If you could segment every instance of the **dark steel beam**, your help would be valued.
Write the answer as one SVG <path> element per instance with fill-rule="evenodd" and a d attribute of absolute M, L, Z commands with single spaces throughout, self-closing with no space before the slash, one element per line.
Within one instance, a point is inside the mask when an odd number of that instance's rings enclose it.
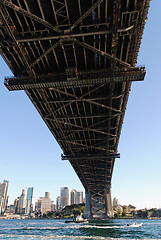
<path fill-rule="evenodd" d="M 62 41 L 63 40 L 60 40 L 55 43 L 46 51 L 37 59 L 30 65 L 30 67 L 34 67 L 37 63 L 45 57 L 58 46 L 59 46 Z"/>
<path fill-rule="evenodd" d="M 35 74 L 35 73 L 31 67 L 30 66 L 28 60 L 25 55 L 24 53 L 24 49 L 20 46 L 16 39 L 14 34 L 12 30 L 12 25 L 11 27 L 7 20 L 10 19 L 10 16 L 7 16 L 7 12 L 6 15 L 1 5 L 0 7 L 0 13 L 2 21 L 5 26 L 6 31 L 12 40 L 14 45 L 15 45 L 16 50 L 19 56 L 22 60 L 22 64 L 23 62 L 25 69 L 26 67 L 26 72 L 27 72 L 29 76 L 34 76 Z"/>
<path fill-rule="evenodd" d="M 55 27 L 50 23 L 41 18 L 40 18 L 37 16 L 28 11 L 27 11 L 20 7 L 7 0 L 0 0 L 0 3 L 14 10 L 15 11 L 19 12 L 24 15 L 35 21 L 36 21 L 48 28 L 53 30 L 57 32 L 57 28 Z"/>
<path fill-rule="evenodd" d="M 97 118 L 106 118 L 108 117 L 107 112 L 106 114 L 102 114 L 94 115 L 95 114 L 91 115 L 93 114 L 89 115 L 89 114 L 83 116 L 82 114 L 82 116 L 78 115 L 70 116 L 71 115 L 65 116 L 66 115 L 62 116 L 57 116 L 57 120 L 58 119 L 62 120 L 67 119 L 71 120 L 76 119 L 83 119 L 94 118 L 92 119 Z M 111 118 L 114 118 L 120 116 L 118 115 L 122 113 L 118 113 L 114 115 L 113 113 L 111 116 Z M 45 118 L 52 121 L 52 118 L 47 117 Z M 41 101 L 39 102 L 44 103 L 46 102 L 42 102 Z"/>
<path fill-rule="evenodd" d="M 81 17 L 80 15 L 80 19 L 79 17 L 76 22 L 72 24 L 72 26 L 66 31 L 70 31 L 69 32 L 73 30 L 77 25 L 83 21 L 83 19 L 85 19 L 97 6 L 98 8 L 98 4 L 99 4 L 105 0 L 98 0 L 84 13 Z"/>
<path fill-rule="evenodd" d="M 70 135 L 74 133 L 74 132 L 78 133 L 79 132 L 89 132 L 89 131 L 104 135 L 108 135 L 113 137 L 117 137 L 117 135 L 106 133 L 108 132 L 103 131 L 103 130 L 107 130 L 105 128 L 102 130 L 102 128 L 96 129 L 91 129 L 87 128 L 77 129 L 69 128 L 71 129 L 63 128 L 65 129 L 61 129 L 66 133 L 70 133 Z M 52 129 L 55 131 L 59 131 L 60 130 L 56 130 Z"/>
<path fill-rule="evenodd" d="M 80 77 L 76 80 L 65 80 L 65 73 L 64 75 L 60 74 L 50 75 L 35 76 L 34 78 L 29 77 L 11 78 L 6 78 L 5 81 L 5 86 L 10 90 L 22 90 L 36 88 L 42 88 L 46 87 L 58 91 L 58 89 L 53 89 L 56 88 L 69 88 L 74 87 L 72 88 L 85 87 L 94 86 L 98 84 L 102 84 L 120 82 L 126 82 L 139 81 L 144 80 L 145 72 L 145 68 L 134 68 L 130 71 L 116 72 L 116 74 L 112 74 L 109 72 L 105 72 L 105 74 L 97 72 L 93 72 L 93 76 L 90 80 L 89 78 L 80 80 L 79 79 L 81 79 L 81 71 L 79 75 Z M 42 56 L 29 66 L 32 67 L 39 61 L 48 53 L 46 51 Z M 56 48 L 59 44 L 59 41 L 50 48 Z M 82 78 L 84 77 L 85 78 L 84 74 L 82 72 Z M 81 100 L 87 101 L 86 100 L 86 99 L 81 98 Z M 70 95 L 74 98 L 76 96 Z M 64 77 L 64 82 L 63 79 L 63 75 Z M 92 76 L 92 71 L 91 74 Z M 60 79 L 59 81 L 57 80 Z"/>
<path fill-rule="evenodd" d="M 87 138 L 83 139 L 79 138 L 69 138 L 66 140 L 62 138 L 63 139 L 58 139 L 58 141 L 63 141 L 67 142 L 65 141 L 69 142 L 67 141 L 72 142 L 70 141 L 76 142 L 80 142 L 95 141 L 105 141 L 108 139 L 106 138 Z"/>
<path fill-rule="evenodd" d="M 73 130 L 78 128 L 78 132 L 80 128 L 81 129 L 84 131 L 92 131 L 96 132 L 94 131 L 98 132 L 97 127 L 96 129 L 92 128 L 90 127 L 92 126 L 87 127 L 89 126 L 84 127 L 84 126 L 74 124 L 64 121 L 62 121 L 56 118 L 53 118 L 52 121 L 55 121 L 61 123 L 63 125 L 73 127 L 71 129 L 69 128 L 66 129 L 67 131 L 71 130 L 69 131 L 73 131 Z M 109 133 L 107 134 L 110 135 L 115 136 Z M 102 130 L 102 127 L 100 127 L 100 130 Z M 65 129 L 63 130 L 65 131 Z M 72 129 L 73 128 L 75 129 Z"/>
<path fill-rule="evenodd" d="M 17 38 L 17 42 L 21 43 L 23 42 L 38 41 L 55 40 L 63 39 L 67 40 L 73 38 L 82 37 L 98 35 L 102 35 L 112 33 L 112 30 L 110 29 L 104 29 L 106 30 L 101 30 L 95 31 L 74 33 L 66 34 L 57 35 L 45 37 L 41 36 L 42 37 L 36 37 L 32 36 L 34 37 L 24 38 L 25 37 L 18 39 Z"/>
<path fill-rule="evenodd" d="M 81 42 L 75 38 L 74 39 L 73 38 L 74 42 L 80 46 L 84 47 L 90 50 L 99 54 L 100 54 L 100 55 L 113 60 L 119 63 L 124 66 L 128 67 L 132 67 L 132 68 L 134 67 L 129 64 L 121 60 L 116 57 L 114 57 L 111 55 L 98 49 L 97 48 L 90 45 L 85 42 Z"/>
<path fill-rule="evenodd" d="M 120 154 L 116 153 L 110 154 L 104 154 L 100 153 L 96 155 L 97 154 L 81 154 L 81 153 L 75 156 L 76 155 L 63 155 L 62 153 L 61 158 L 63 160 L 86 160 L 90 161 L 88 160 L 96 161 L 100 159 L 106 160 L 116 158 L 120 158 Z"/>

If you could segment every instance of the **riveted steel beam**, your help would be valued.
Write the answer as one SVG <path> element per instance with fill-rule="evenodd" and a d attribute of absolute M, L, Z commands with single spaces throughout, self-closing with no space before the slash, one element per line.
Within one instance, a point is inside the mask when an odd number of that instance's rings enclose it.
<path fill-rule="evenodd" d="M 97 7 L 98 7 L 99 4 L 105 0 L 98 0 L 83 14 L 81 15 L 83 16 L 79 16 L 81 17 L 77 19 L 75 23 L 71 24 L 73 25 L 68 29 L 69 32 L 73 30 L 77 25 L 83 21 L 83 19 L 84 19 Z"/>
<path fill-rule="evenodd" d="M 70 155 L 61 155 L 61 159 L 64 160 L 94 160 L 105 159 L 103 160 L 115 158 L 120 158 L 120 154 L 117 153 L 113 154 L 103 154 L 99 153 L 101 154 L 86 154 Z"/>
<path fill-rule="evenodd" d="M 52 25 L 52 24 L 41 18 L 40 18 L 37 16 L 28 11 L 27 11 L 20 7 L 7 0 L 0 0 L 0 3 L 14 10 L 15 11 L 16 11 L 23 14 L 24 15 L 37 22 L 38 22 L 48 28 L 53 30 L 57 32 L 57 28 Z"/>

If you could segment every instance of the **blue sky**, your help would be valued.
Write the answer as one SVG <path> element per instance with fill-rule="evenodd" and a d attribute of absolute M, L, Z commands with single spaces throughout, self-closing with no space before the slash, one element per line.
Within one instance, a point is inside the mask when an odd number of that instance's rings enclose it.
<path fill-rule="evenodd" d="M 138 61 L 138 65 L 145 65 L 147 73 L 144 82 L 133 82 L 131 91 L 124 120 L 118 151 L 121 155 L 121 159 L 116 159 L 112 180 L 112 196 L 119 198 L 121 204 L 132 204 L 139 208 L 161 207 L 161 159 L 160 155 L 161 143 L 161 77 L 160 73 L 161 67 L 161 62 L 160 58 L 161 54 L 161 33 L 160 26 L 161 20 L 160 16 L 161 0 L 154 0 L 151 4 L 139 54 Z M 61 155 L 62 151 L 38 113 L 23 90 L 10 92 L 5 88 L 3 84 L 5 76 L 11 76 L 12 74 L 2 59 L 0 57 L 0 170 L 0 182 L 7 178 L 10 182 L 9 189 L 9 203 L 13 203 L 14 199 L 20 195 L 23 188 L 32 186 L 34 189 L 34 194 L 36 198 L 43 196 L 45 191 L 49 191 L 53 200 L 59 195 L 60 187 L 67 186 L 72 189 L 84 190 L 75 172 L 67 161 L 61 161 Z"/>

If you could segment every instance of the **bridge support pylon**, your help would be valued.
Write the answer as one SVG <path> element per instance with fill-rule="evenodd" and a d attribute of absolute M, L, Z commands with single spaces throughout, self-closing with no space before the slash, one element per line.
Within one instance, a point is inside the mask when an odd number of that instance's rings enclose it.
<path fill-rule="evenodd" d="M 111 191 L 110 190 L 107 194 L 106 188 L 104 191 L 100 191 L 94 194 L 94 192 L 93 191 L 85 192 L 86 197 L 85 210 L 84 217 L 90 219 L 103 219 L 112 218 L 114 214 L 113 211 L 111 195 Z"/>

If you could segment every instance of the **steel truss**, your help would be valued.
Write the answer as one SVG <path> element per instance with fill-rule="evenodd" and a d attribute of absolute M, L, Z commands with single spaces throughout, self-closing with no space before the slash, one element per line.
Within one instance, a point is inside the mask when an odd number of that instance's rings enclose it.
<path fill-rule="evenodd" d="M 24 1 L 0 0 L 0 52 L 14 74 L 14 77 L 5 79 L 5 86 L 10 90 L 24 90 L 40 114 L 63 151 L 62 160 L 69 160 L 89 195 L 90 209 L 90 217 L 106 218 L 111 210 L 109 192 L 110 194 L 111 180 L 115 158 L 120 157 L 117 151 L 122 126 L 132 81 L 139 81 L 144 79 L 145 73 L 145 67 L 135 67 L 149 6 L 150 0 L 113 1 L 105 0 L 88 1 L 80 0 L 71 1 L 67 0 L 46 0 Z"/>
<path fill-rule="evenodd" d="M 41 24 L 48 28 L 53 30 L 56 31 L 57 31 L 57 27 L 56 29 L 53 25 L 41 18 L 40 18 L 37 16 L 28 11 L 27 11 L 20 7 L 14 4 L 10 1 L 6 0 L 0 0 L 0 3 L 6 6 L 7 6 L 15 11 L 20 13 Z"/>
<path fill-rule="evenodd" d="M 97 84 L 113 83 L 120 82 L 124 82 L 139 81 L 144 80 L 145 72 L 145 67 L 137 67 L 139 68 L 122 69 L 115 71 L 85 71 L 83 72 L 81 71 L 77 73 L 77 76 L 70 75 L 70 76 L 65 73 L 59 74 L 47 75 L 43 75 L 32 77 L 25 77 L 9 78 L 5 78 L 5 84 L 9 91 L 10 90 L 23 90 L 35 88 L 40 88 L 47 87 L 51 88 L 53 87 L 60 88 L 64 87 L 68 88 L 73 87 L 82 87 L 93 86 Z"/>
<path fill-rule="evenodd" d="M 56 21 L 57 25 L 57 27 L 60 25 L 69 25 L 70 21 L 69 16 L 67 2 L 67 0 L 53 0 L 51 1 L 52 3 L 53 8 Z"/>

